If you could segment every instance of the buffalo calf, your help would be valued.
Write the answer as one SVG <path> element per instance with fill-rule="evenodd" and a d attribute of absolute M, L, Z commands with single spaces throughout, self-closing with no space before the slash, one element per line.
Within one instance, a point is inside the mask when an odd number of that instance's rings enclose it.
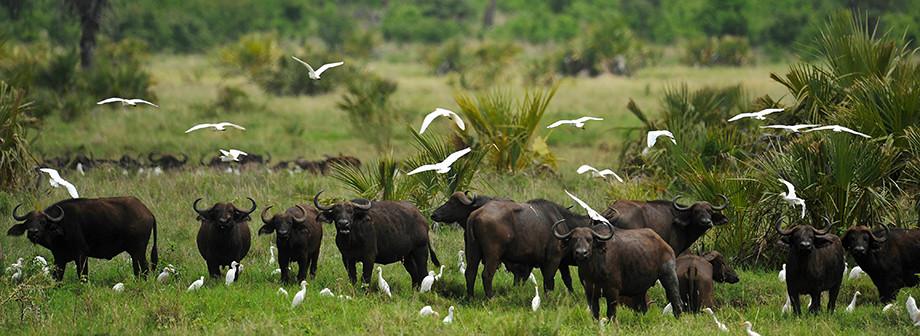
<path fill-rule="evenodd" d="M 786 277 L 787 293 L 791 301 L 793 310 L 796 315 L 801 314 L 800 295 L 811 295 L 812 301 L 809 311 L 813 313 L 820 312 L 821 295 L 822 291 L 828 291 L 828 311 L 833 312 L 836 305 L 836 301 L 842 281 L 844 267 L 844 251 L 840 240 L 836 235 L 828 233 L 831 227 L 830 221 L 825 218 L 826 228 L 820 231 L 809 225 L 798 225 L 790 229 L 785 230 L 781 228 L 782 217 L 778 216 L 775 221 L 775 229 L 781 236 L 780 243 L 789 247 L 786 262 Z"/>
<path fill-rule="evenodd" d="M 318 219 L 319 214 L 315 208 L 305 205 L 297 205 L 271 217 L 265 217 L 271 206 L 264 209 L 260 216 L 264 224 L 258 231 L 258 235 L 276 233 L 276 245 L 278 249 L 278 263 L 281 270 L 281 280 L 284 284 L 289 282 L 289 262 L 297 262 L 299 267 L 297 278 L 298 282 L 305 280 L 308 267 L 311 279 L 315 278 L 323 232 Z"/>
<path fill-rule="evenodd" d="M 201 222 L 197 237 L 197 245 L 200 253 L 207 265 L 209 275 L 214 278 L 219 277 L 221 265 L 229 267 L 232 261 L 241 262 L 249 252 L 251 241 L 250 230 L 248 224 L 250 220 L 250 214 L 256 210 L 256 203 L 252 198 L 248 198 L 252 204 L 250 210 L 242 210 L 230 203 L 217 203 L 208 209 L 198 209 L 198 203 L 202 200 L 200 198 L 193 202 L 193 208 L 198 215 L 197 219 Z"/>
<path fill-rule="evenodd" d="M 686 310 L 697 313 L 702 308 L 714 306 L 713 292 L 714 282 L 738 283 L 739 279 L 734 270 L 725 262 L 723 256 L 718 252 L 712 251 L 700 256 L 689 254 L 682 255 L 676 259 L 676 270 L 679 283 L 680 295 Z"/>

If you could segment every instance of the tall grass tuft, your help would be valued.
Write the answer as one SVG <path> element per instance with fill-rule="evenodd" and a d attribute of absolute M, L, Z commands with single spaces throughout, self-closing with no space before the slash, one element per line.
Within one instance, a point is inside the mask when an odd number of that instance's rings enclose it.
<path fill-rule="evenodd" d="M 0 81 L 0 189 L 7 190 L 17 190 L 26 184 L 30 169 L 37 162 L 29 150 L 29 145 L 26 139 L 26 129 L 35 121 L 27 115 L 32 103 L 26 101 L 26 95 L 24 91 L 12 87 L 4 81 Z"/>

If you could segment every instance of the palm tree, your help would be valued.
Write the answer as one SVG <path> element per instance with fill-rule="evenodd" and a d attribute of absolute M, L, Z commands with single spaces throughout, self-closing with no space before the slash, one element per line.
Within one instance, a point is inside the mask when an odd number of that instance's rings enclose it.
<path fill-rule="evenodd" d="M 91 68 L 93 59 L 93 51 L 96 45 L 96 35 L 99 29 L 103 11 L 109 4 L 108 0 L 65 0 L 65 2 L 74 13 L 79 17 L 81 30 L 80 45 L 80 52 L 81 66 L 84 68 Z"/>

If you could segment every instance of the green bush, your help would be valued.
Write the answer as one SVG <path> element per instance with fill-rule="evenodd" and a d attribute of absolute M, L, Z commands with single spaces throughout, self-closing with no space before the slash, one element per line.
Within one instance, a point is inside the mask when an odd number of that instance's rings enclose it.
<path fill-rule="evenodd" d="M 395 126 L 401 122 L 404 117 L 399 108 L 390 98 L 397 89 L 396 83 L 370 72 L 366 71 L 354 77 L 358 78 L 348 82 L 342 100 L 336 105 L 348 114 L 351 125 L 356 136 L 363 138 L 374 145 L 379 152 L 383 152 L 390 147 Z"/>
<path fill-rule="evenodd" d="M 403 42 L 422 42 L 429 43 L 440 42 L 457 35 L 463 31 L 462 25 L 455 21 L 440 18 L 432 16 L 426 16 L 421 8 L 415 4 L 394 4 L 389 7 L 386 12 L 381 23 L 381 29 L 385 38 L 396 41 Z"/>
<path fill-rule="evenodd" d="M 751 63 L 751 48 L 747 39 L 743 37 L 729 36 L 725 35 L 718 38 L 713 37 L 692 39 L 687 43 L 683 60 L 685 64 L 696 66 L 715 66 L 719 65 L 732 66 L 742 66 Z"/>
<path fill-rule="evenodd" d="M 516 57 L 522 49 L 513 42 L 506 42 L 490 40 L 479 42 L 473 42 L 456 38 L 447 42 L 440 48 L 429 54 L 428 61 L 434 73 L 441 75 L 449 74 L 453 76 L 451 81 L 466 89 L 484 89 L 509 78 L 510 74 L 507 70 L 513 66 Z"/>
<path fill-rule="evenodd" d="M 32 166 L 38 163 L 30 152 L 26 132 L 28 128 L 34 126 L 34 121 L 27 114 L 31 104 L 27 100 L 25 92 L 9 86 L 6 82 L 0 80 L 0 190 L 16 190 L 25 186 L 30 179 Z"/>

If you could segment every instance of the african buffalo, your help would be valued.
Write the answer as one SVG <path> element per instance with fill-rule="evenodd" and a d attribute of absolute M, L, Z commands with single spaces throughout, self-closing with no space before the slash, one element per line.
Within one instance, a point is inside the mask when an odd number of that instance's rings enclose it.
<path fill-rule="evenodd" d="M 200 209 L 196 206 L 203 199 L 199 198 L 193 202 L 193 208 L 198 215 L 196 219 L 201 222 L 197 237 L 197 245 L 200 253 L 206 262 L 209 275 L 215 278 L 220 276 L 220 266 L 230 266 L 232 261 L 241 262 L 250 249 L 251 240 L 249 226 L 250 214 L 256 210 L 256 203 L 252 198 L 248 198 L 253 206 L 248 210 L 242 210 L 230 203 L 217 203 L 208 209 Z"/>
<path fill-rule="evenodd" d="M 639 201 L 617 201 L 609 206 L 603 215 L 608 218 L 615 227 L 627 229 L 649 228 L 661 236 L 672 248 L 678 256 L 685 251 L 708 230 L 714 226 L 728 224 L 728 219 L 720 211 L 726 208 L 729 203 L 727 197 L 720 195 L 724 202 L 722 205 L 713 205 L 707 202 L 698 202 L 688 206 L 677 203 L 681 196 L 677 196 L 671 201 L 658 200 L 645 202 Z M 618 214 L 615 218 L 610 215 L 614 213 Z"/>
<path fill-rule="evenodd" d="M 896 299 L 897 294 L 901 288 L 917 286 L 920 282 L 917 275 L 920 271 L 920 229 L 890 229 L 885 225 L 883 230 L 876 230 L 874 233 L 866 226 L 859 225 L 849 228 L 843 237 L 843 245 L 861 268 L 869 275 L 879 292 L 880 299 L 884 304 Z"/>
<path fill-rule="evenodd" d="M 322 227 L 318 220 L 319 213 L 315 208 L 305 205 L 297 205 L 283 212 L 267 218 L 266 214 L 272 206 L 264 209 L 260 216 L 264 224 L 258 231 L 258 235 L 276 233 L 276 245 L 278 249 L 278 263 L 281 270 L 281 280 L 284 284 L 289 282 L 289 262 L 297 262 L 299 267 L 297 278 L 298 282 L 306 279 L 307 269 L 309 268 L 311 279 L 315 278 L 323 232 Z"/>
<path fill-rule="evenodd" d="M 417 288 L 428 273 L 427 265 L 429 253 L 435 266 L 441 265 L 431 247 L 428 224 L 417 208 L 408 202 L 355 200 L 342 202 L 329 206 L 319 205 L 319 197 L 322 191 L 314 196 L 314 205 L 321 213 L 321 219 L 334 224 L 337 232 L 335 239 L 336 245 L 341 253 L 343 262 L 352 283 L 357 283 L 356 266 L 359 261 L 363 264 L 362 280 L 369 285 L 374 263 L 387 264 L 402 261 L 412 280 L 412 286 Z"/>
<path fill-rule="evenodd" d="M 434 211 L 431 217 L 432 220 L 443 223 L 456 223 L 460 226 L 465 229 L 470 214 L 494 198 L 487 196 L 478 195 L 471 197 L 467 193 L 461 192 L 455 192 L 451 196 L 445 203 Z M 505 268 L 514 275 L 514 284 L 517 285 L 525 283 L 532 271 L 532 267 L 524 265 L 508 262 L 504 262 Z"/>
<path fill-rule="evenodd" d="M 844 270 L 844 251 L 840 240 L 836 235 L 828 233 L 832 224 L 825 217 L 826 229 L 818 230 L 809 225 L 798 225 L 791 229 L 785 230 L 781 228 L 782 217 L 778 216 L 775 221 L 775 229 L 781 236 L 780 243 L 787 246 L 789 250 L 786 261 L 786 277 L 787 293 L 791 301 L 793 310 L 796 315 L 800 314 L 800 295 L 811 295 L 812 301 L 809 311 L 813 313 L 820 312 L 821 292 L 828 291 L 828 311 L 833 312 L 841 284 Z"/>
<path fill-rule="evenodd" d="M 6 233 L 11 236 L 19 236 L 26 232 L 29 240 L 50 250 L 54 258 L 55 267 L 53 275 L 58 282 L 62 280 L 67 263 L 72 261 L 76 264 L 78 276 L 84 281 L 88 275 L 88 257 L 110 259 L 125 251 L 131 256 L 134 276 L 146 276 L 150 268 L 145 255 L 148 240 L 153 232 L 153 244 L 150 254 L 152 266 L 156 270 L 158 261 L 156 218 L 139 199 L 132 197 L 90 199 L 84 198 L 70 199 L 58 202 L 41 211 L 33 211 L 23 215 L 17 215 L 17 211 L 21 204 L 13 210 L 13 219 L 24 222 L 13 226 Z"/>
<path fill-rule="evenodd" d="M 676 261 L 676 267 L 679 283 L 680 297 L 684 304 L 684 309 L 693 312 L 699 312 L 700 308 L 714 307 L 713 292 L 714 282 L 737 283 L 739 279 L 737 274 L 725 261 L 720 252 L 712 251 L 701 256 L 690 254 L 685 254 L 678 257 Z"/>
<path fill-rule="evenodd" d="M 539 199 L 521 203 L 505 200 L 491 200 L 470 214 L 464 236 L 467 262 L 466 275 L 467 295 L 472 297 L 477 273 L 480 262 L 484 264 L 482 279 L 485 296 L 492 297 L 492 280 L 500 262 L 508 262 L 541 269 L 545 290 L 553 291 L 555 274 L 558 269 L 565 285 L 571 292 L 571 277 L 568 266 L 574 264 L 569 258 L 565 258 L 561 244 L 552 237 L 552 225 L 557 221 L 564 218 L 570 227 L 589 226 L 592 222 L 590 218 L 572 213 L 568 209 L 549 201 Z"/>
<path fill-rule="evenodd" d="M 560 219 L 552 227 L 552 233 L 564 246 L 565 252 L 575 260 L 591 312 L 595 319 L 599 318 L 599 298 L 604 297 L 607 302 L 607 317 L 612 321 L 615 317 L 617 304 L 620 296 L 631 297 L 641 313 L 648 309 L 645 299 L 648 289 L 655 285 L 656 280 L 660 281 L 672 306 L 674 316 L 679 317 L 681 309 L 674 253 L 670 246 L 658 235 L 650 229 L 635 229 L 625 230 L 615 229 L 609 224 L 603 223 L 599 226 L 580 226 L 570 230 L 559 226 L 568 220 Z M 597 232 L 598 227 L 606 232 Z"/>
<path fill-rule="evenodd" d="M 169 154 L 160 154 L 151 152 L 148 156 L 148 159 L 151 165 L 158 167 L 164 170 L 168 170 L 181 168 L 188 160 L 188 156 L 185 154 L 180 154 L 182 158 L 181 160 L 176 156 Z"/>

